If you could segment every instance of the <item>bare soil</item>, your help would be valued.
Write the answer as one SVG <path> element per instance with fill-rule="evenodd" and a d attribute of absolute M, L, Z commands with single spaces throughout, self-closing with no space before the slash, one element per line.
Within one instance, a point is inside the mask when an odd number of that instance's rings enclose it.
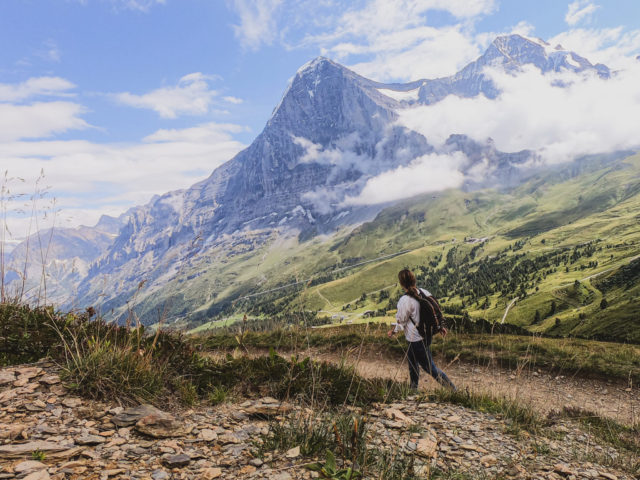
<path fill-rule="evenodd" d="M 545 415 L 552 411 L 559 411 L 566 407 L 578 407 L 627 425 L 634 425 L 640 423 L 640 388 L 619 382 L 583 378 L 578 376 L 552 375 L 540 370 L 510 370 L 495 366 L 478 365 L 457 361 L 449 363 L 438 356 L 436 351 L 435 360 L 437 365 L 444 370 L 458 388 L 476 393 L 488 393 L 493 395 L 515 399 L 529 404 L 539 412 Z M 301 356 L 309 356 L 314 359 L 334 363 L 344 362 L 355 367 L 356 371 L 365 378 L 389 378 L 399 382 L 409 382 L 409 375 L 406 359 L 389 357 L 380 353 L 351 348 L 340 352 L 315 349 L 309 349 L 297 352 Z M 428 391 L 439 387 L 436 381 L 425 372 L 421 371 L 420 388 Z M 282 350 L 281 355 L 288 356 L 293 352 Z M 252 350 L 251 354 L 264 354 L 264 351 Z"/>

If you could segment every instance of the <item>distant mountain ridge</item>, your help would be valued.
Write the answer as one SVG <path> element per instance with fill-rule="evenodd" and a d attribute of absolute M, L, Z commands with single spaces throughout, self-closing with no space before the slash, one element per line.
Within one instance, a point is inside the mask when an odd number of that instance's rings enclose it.
<path fill-rule="evenodd" d="M 100 255 L 92 258 L 85 277 L 74 277 L 75 300 L 83 304 L 91 304 L 104 297 L 106 305 L 118 315 L 138 284 L 145 281 L 140 299 L 156 304 L 163 298 L 162 289 L 197 264 L 201 275 L 211 262 L 224 261 L 226 253 L 245 254 L 269 242 L 279 235 L 299 235 L 302 240 L 318 234 L 329 234 L 339 228 L 358 225 L 376 215 L 385 205 L 348 206 L 344 202 L 345 197 L 359 195 L 369 178 L 402 166 L 423 155 L 463 153 L 467 161 L 460 167 L 463 174 L 484 160 L 491 167 L 492 177 L 466 182 L 469 189 L 496 183 L 515 184 L 523 174 L 522 165 L 536 163 L 533 152 L 506 153 L 497 151 L 491 142 L 480 144 L 458 132 L 453 132 L 442 151 L 437 151 L 425 136 L 397 124 L 398 110 L 416 104 L 434 104 L 450 94 L 471 97 L 481 94 L 494 99 L 499 93 L 484 70 L 487 65 L 515 73 L 525 65 L 532 65 L 544 72 L 568 70 L 576 72 L 591 71 L 605 78 L 611 74 L 605 65 L 595 65 L 574 53 L 556 49 L 516 34 L 497 38 L 482 56 L 451 77 L 400 84 L 384 84 L 367 79 L 326 58 L 319 57 L 299 69 L 263 130 L 249 146 L 213 172 L 211 176 L 187 189 L 167 193 L 131 210 L 116 237 L 105 247 L 106 240 L 100 244 Z M 206 298 L 214 298 L 220 292 L 212 292 Z"/>
<path fill-rule="evenodd" d="M 612 75 L 610 69 L 602 64 L 593 65 L 585 58 L 573 52 L 565 50 L 559 45 L 553 48 L 547 43 L 541 40 L 533 40 L 517 34 L 497 37 L 480 58 L 466 66 L 459 72 L 452 76 L 433 80 L 425 80 L 420 88 L 418 95 L 419 102 L 425 104 L 432 104 L 438 102 L 448 95 L 453 94 L 463 97 L 472 97 L 482 93 L 490 99 L 496 98 L 500 92 L 484 71 L 486 67 L 500 68 L 511 73 L 516 73 L 525 65 L 532 65 L 544 73 L 551 72 L 558 72 L 564 70 L 578 73 L 590 71 L 602 78 L 608 78 Z"/>
<path fill-rule="evenodd" d="M 11 296 L 22 293 L 29 300 L 38 299 L 56 303 L 66 302 L 89 272 L 90 265 L 106 252 L 112 244 L 120 229 L 124 225 L 127 213 L 117 218 L 103 215 L 94 227 L 82 226 L 74 228 L 61 228 L 47 229 L 32 235 L 26 240 L 20 243 L 7 257 L 5 265 L 6 275 L 5 279 L 9 286 L 7 293 Z M 21 281 L 25 276 L 24 289 Z"/>

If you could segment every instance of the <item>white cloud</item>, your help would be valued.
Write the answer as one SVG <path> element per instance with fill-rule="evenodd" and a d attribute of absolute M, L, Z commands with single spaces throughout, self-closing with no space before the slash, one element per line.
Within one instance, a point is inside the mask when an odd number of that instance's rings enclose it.
<path fill-rule="evenodd" d="M 138 11 L 146 13 L 152 8 L 157 5 L 164 5 L 166 2 L 166 0 L 106 0 L 117 10 L 131 10 Z M 88 5 L 90 0 L 74 0 L 78 3 L 82 5 Z"/>
<path fill-rule="evenodd" d="M 287 48 L 317 47 L 320 54 L 332 57 L 346 63 L 351 63 L 358 72 L 381 80 L 413 79 L 428 76 L 449 75 L 480 53 L 472 34 L 473 21 L 480 16 L 493 12 L 497 6 L 497 0 L 381 0 L 350 2 L 345 5 L 333 0 L 324 0 L 319 2 L 284 0 L 230 0 L 229 4 L 240 17 L 240 24 L 235 26 L 236 35 L 244 47 L 255 50 L 278 41 Z M 449 12 L 459 24 L 435 28 L 428 25 L 429 13 L 437 10 Z"/>
<path fill-rule="evenodd" d="M 176 118 L 181 115 L 202 115 L 208 113 L 218 92 L 210 89 L 208 81 L 214 78 L 198 72 L 183 76 L 176 86 L 159 88 L 148 93 L 140 95 L 125 92 L 113 94 L 116 101 L 122 104 L 136 108 L 153 110 L 163 118 Z"/>
<path fill-rule="evenodd" d="M 495 0 L 374 0 L 361 9 L 356 9 L 346 12 L 338 22 L 337 36 L 351 35 L 362 36 L 370 39 L 382 33 L 388 33 L 425 24 L 429 10 L 446 10 L 458 19 L 466 19 L 490 13 L 495 9 Z"/>
<path fill-rule="evenodd" d="M 157 5 L 161 5 L 166 3 L 166 0 L 110 0 L 113 5 L 117 8 L 121 8 L 143 12 L 147 12 L 153 7 Z"/>
<path fill-rule="evenodd" d="M 49 39 L 44 42 L 42 51 L 39 54 L 40 57 L 55 63 L 59 63 L 61 59 L 61 53 L 59 48 L 56 42 L 51 39 Z"/>
<path fill-rule="evenodd" d="M 186 188 L 208 176 L 217 167 L 231 158 L 246 145 L 233 139 L 233 134 L 243 131 L 246 127 L 230 124 L 209 123 L 181 130 L 159 130 L 135 144 L 99 144 L 81 140 L 59 141 L 20 141 L 0 143 L 0 171 L 8 170 L 11 176 L 33 180 L 34 172 L 45 171 L 45 183 L 52 186 L 51 195 L 58 197 L 58 205 L 62 210 L 59 216 L 61 226 L 72 226 L 95 223 L 103 213 L 118 214 L 135 205 L 146 203 L 154 195 L 181 188 Z M 14 237 L 24 236 L 27 223 L 24 216 L 14 216 L 9 221 Z M 26 193 L 30 193 L 30 186 L 25 186 Z"/>
<path fill-rule="evenodd" d="M 142 140 L 145 142 L 196 142 L 211 143 L 229 141 L 229 133 L 240 133 L 248 130 L 247 127 L 233 124 L 208 123 L 193 127 L 182 129 L 161 129 L 147 136 Z"/>
<path fill-rule="evenodd" d="M 75 88 L 75 85 L 67 80 L 59 77 L 51 77 L 46 76 L 42 77 L 34 77 L 17 84 L 0 84 L 0 102 L 16 102 L 23 101 L 36 96 L 66 96 L 70 95 L 68 91 Z"/>
<path fill-rule="evenodd" d="M 565 20 L 568 25 L 573 26 L 581 21 L 587 19 L 600 7 L 591 0 L 576 0 L 569 4 L 567 13 L 565 17 Z"/>
<path fill-rule="evenodd" d="M 488 72 L 503 93 L 492 101 L 482 96 L 474 98 L 461 98 L 453 95 L 436 104 L 403 111 L 400 115 L 400 123 L 425 135 L 431 144 L 442 145 L 449 135 L 455 133 L 466 134 L 481 142 L 491 137 L 499 150 L 511 152 L 529 149 L 538 152 L 545 161 L 553 163 L 571 160 L 581 155 L 607 152 L 637 147 L 640 143 L 639 131 L 635 119 L 640 108 L 640 63 L 635 68 L 622 72 L 607 81 L 593 75 L 578 76 L 569 73 L 542 75 L 537 69 L 528 69 L 517 78 L 495 70 Z M 569 84 L 566 88 L 557 87 L 558 82 Z"/>
<path fill-rule="evenodd" d="M 365 56 L 366 60 L 360 60 L 351 66 L 359 73 L 380 80 L 414 80 L 420 78 L 450 75 L 480 54 L 479 46 L 473 37 L 471 29 L 471 19 L 492 12 L 497 4 L 492 0 L 462 1 L 426 0 L 377 0 L 367 4 L 364 8 L 347 11 L 336 22 L 337 26 L 333 30 L 323 34 L 307 37 L 304 43 L 320 45 L 323 54 L 334 56 L 340 60 L 349 62 L 351 58 Z M 431 10 L 446 10 L 459 20 L 459 24 L 435 28 L 427 25 Z"/>
<path fill-rule="evenodd" d="M 239 98 L 232 96 L 226 96 L 222 98 L 227 102 L 234 104 L 242 104 L 243 102 L 244 101 L 240 98 Z"/>
<path fill-rule="evenodd" d="M 239 39 L 242 46 L 247 49 L 256 50 L 264 45 L 271 45 L 278 36 L 278 28 L 276 16 L 276 12 L 283 2 L 283 0 L 231 0 L 231 5 L 239 17 L 241 23 L 233 26 L 235 36 Z"/>
<path fill-rule="evenodd" d="M 467 159 L 462 153 L 456 151 L 453 155 L 431 154 L 416 158 L 408 166 L 401 166 L 394 170 L 387 171 L 368 180 L 359 195 L 354 197 L 348 197 L 344 200 L 343 205 L 367 205 L 385 203 L 411 197 L 424 193 L 460 187 L 464 180 L 464 176 L 460 169 Z"/>
<path fill-rule="evenodd" d="M 56 101 L 52 102 L 39 102 L 28 105 L 17 105 L 0 103 L 0 141 L 11 141 L 26 138 L 41 138 L 75 129 L 84 129 L 90 126 L 79 116 L 86 111 L 83 106 L 71 102 Z"/>
<path fill-rule="evenodd" d="M 399 31 L 381 34 L 369 43 L 358 44 L 350 43 L 340 43 L 330 48 L 329 52 L 338 58 L 346 60 L 355 55 L 369 55 L 367 60 L 349 65 L 357 72 L 366 77 L 381 81 L 412 80 L 423 78 L 434 78 L 453 74 L 468 63 L 476 59 L 481 53 L 477 42 L 459 26 L 436 28 L 422 26 Z M 448 52 L 444 56 L 443 51 Z"/>
<path fill-rule="evenodd" d="M 640 30 L 625 31 L 624 27 L 616 27 L 612 28 L 592 29 L 576 28 L 559 34 L 548 40 L 551 45 L 561 44 L 564 48 L 577 52 L 594 63 L 602 63 L 613 69 L 621 69 L 632 68 L 637 62 L 634 57 L 640 52 Z"/>
<path fill-rule="evenodd" d="M 336 140 L 331 148 L 325 148 L 305 138 L 292 136 L 293 142 L 304 149 L 304 153 L 299 160 L 302 163 L 315 163 L 332 166 L 334 174 L 353 168 L 358 170 L 366 174 L 374 174 L 379 172 L 382 165 L 389 160 L 388 158 L 380 159 L 378 154 L 373 158 L 366 154 L 361 154 L 355 153 L 362 141 L 358 133 L 354 132 Z"/>

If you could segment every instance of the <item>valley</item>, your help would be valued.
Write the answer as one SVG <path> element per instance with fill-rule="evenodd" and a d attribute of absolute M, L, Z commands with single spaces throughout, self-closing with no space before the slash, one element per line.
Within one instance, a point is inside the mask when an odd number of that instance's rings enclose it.
<path fill-rule="evenodd" d="M 640 157 L 631 155 L 613 160 L 594 158 L 577 162 L 581 166 L 558 167 L 555 171 L 536 175 L 517 188 L 505 191 L 489 190 L 470 192 L 451 191 L 401 203 L 384 210 L 373 220 L 330 241 L 291 242 L 288 256 L 282 251 L 277 252 L 282 262 L 270 269 L 268 263 L 255 267 L 265 280 L 259 284 L 244 283 L 252 296 L 238 301 L 235 306 L 256 318 L 276 312 L 306 312 L 326 319 L 325 323 L 356 323 L 364 321 L 391 321 L 400 289 L 395 285 L 397 271 L 406 266 L 416 269 L 419 282 L 439 298 L 447 314 L 518 325 L 532 332 L 556 336 L 575 335 L 585 337 L 637 342 L 640 338 L 640 278 L 637 258 L 640 251 L 640 231 L 636 212 L 640 211 Z M 300 277 L 307 281 L 273 291 L 269 290 L 296 282 Z M 235 269 L 248 270 L 246 263 L 238 259 Z M 369 263 L 344 269 L 344 264 Z M 200 333 L 208 327 L 206 322 L 196 329 Z M 395 254 L 392 258 L 374 259 Z"/>

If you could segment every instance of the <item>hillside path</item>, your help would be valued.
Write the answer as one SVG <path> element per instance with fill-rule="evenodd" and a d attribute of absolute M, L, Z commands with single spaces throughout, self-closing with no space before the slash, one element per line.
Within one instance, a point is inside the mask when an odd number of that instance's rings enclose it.
<path fill-rule="evenodd" d="M 473 392 L 483 392 L 520 400 L 530 404 L 541 413 L 546 414 L 553 410 L 560 410 L 566 406 L 579 407 L 629 425 L 640 422 L 640 390 L 637 386 L 628 391 L 628 385 L 591 379 L 551 375 L 542 371 L 530 370 L 520 371 L 508 370 L 493 366 L 485 366 L 459 362 L 448 364 L 436 355 L 436 364 L 445 371 L 459 389 L 468 389 Z M 343 358 L 356 366 L 358 372 L 365 377 L 385 377 L 408 383 L 409 379 L 407 362 L 396 359 L 386 358 L 381 355 L 363 353 L 357 363 L 357 353 L 344 357 L 339 354 L 318 352 L 313 357 L 332 362 L 340 362 Z M 427 373 L 421 370 L 420 387 L 430 390 L 440 387 Z"/>
<path fill-rule="evenodd" d="M 616 382 L 567 376 L 554 376 L 540 370 L 526 370 L 519 371 L 455 361 L 449 364 L 436 354 L 435 359 L 437 365 L 443 369 L 459 389 L 468 389 L 473 392 L 490 394 L 515 399 L 529 404 L 539 412 L 545 415 L 554 410 L 560 410 L 564 407 L 579 407 L 628 425 L 640 422 L 640 388 Z M 298 355 L 337 364 L 343 362 L 354 366 L 359 374 L 366 378 L 382 377 L 408 383 L 409 379 L 407 362 L 399 358 L 391 358 L 379 353 L 362 351 L 358 357 L 358 349 L 353 348 L 343 352 L 332 352 L 315 349 L 299 350 Z M 440 387 L 435 381 L 421 370 L 420 387 L 428 391 Z M 255 355 L 267 353 L 262 351 L 252 350 L 250 354 Z M 281 354 L 288 356 L 293 352 L 282 350 Z"/>
<path fill-rule="evenodd" d="M 504 324 L 505 320 L 510 309 L 516 302 L 518 298 L 517 297 L 513 299 L 512 300 L 508 305 L 505 310 L 505 311 L 501 320 L 501 323 Z"/>

